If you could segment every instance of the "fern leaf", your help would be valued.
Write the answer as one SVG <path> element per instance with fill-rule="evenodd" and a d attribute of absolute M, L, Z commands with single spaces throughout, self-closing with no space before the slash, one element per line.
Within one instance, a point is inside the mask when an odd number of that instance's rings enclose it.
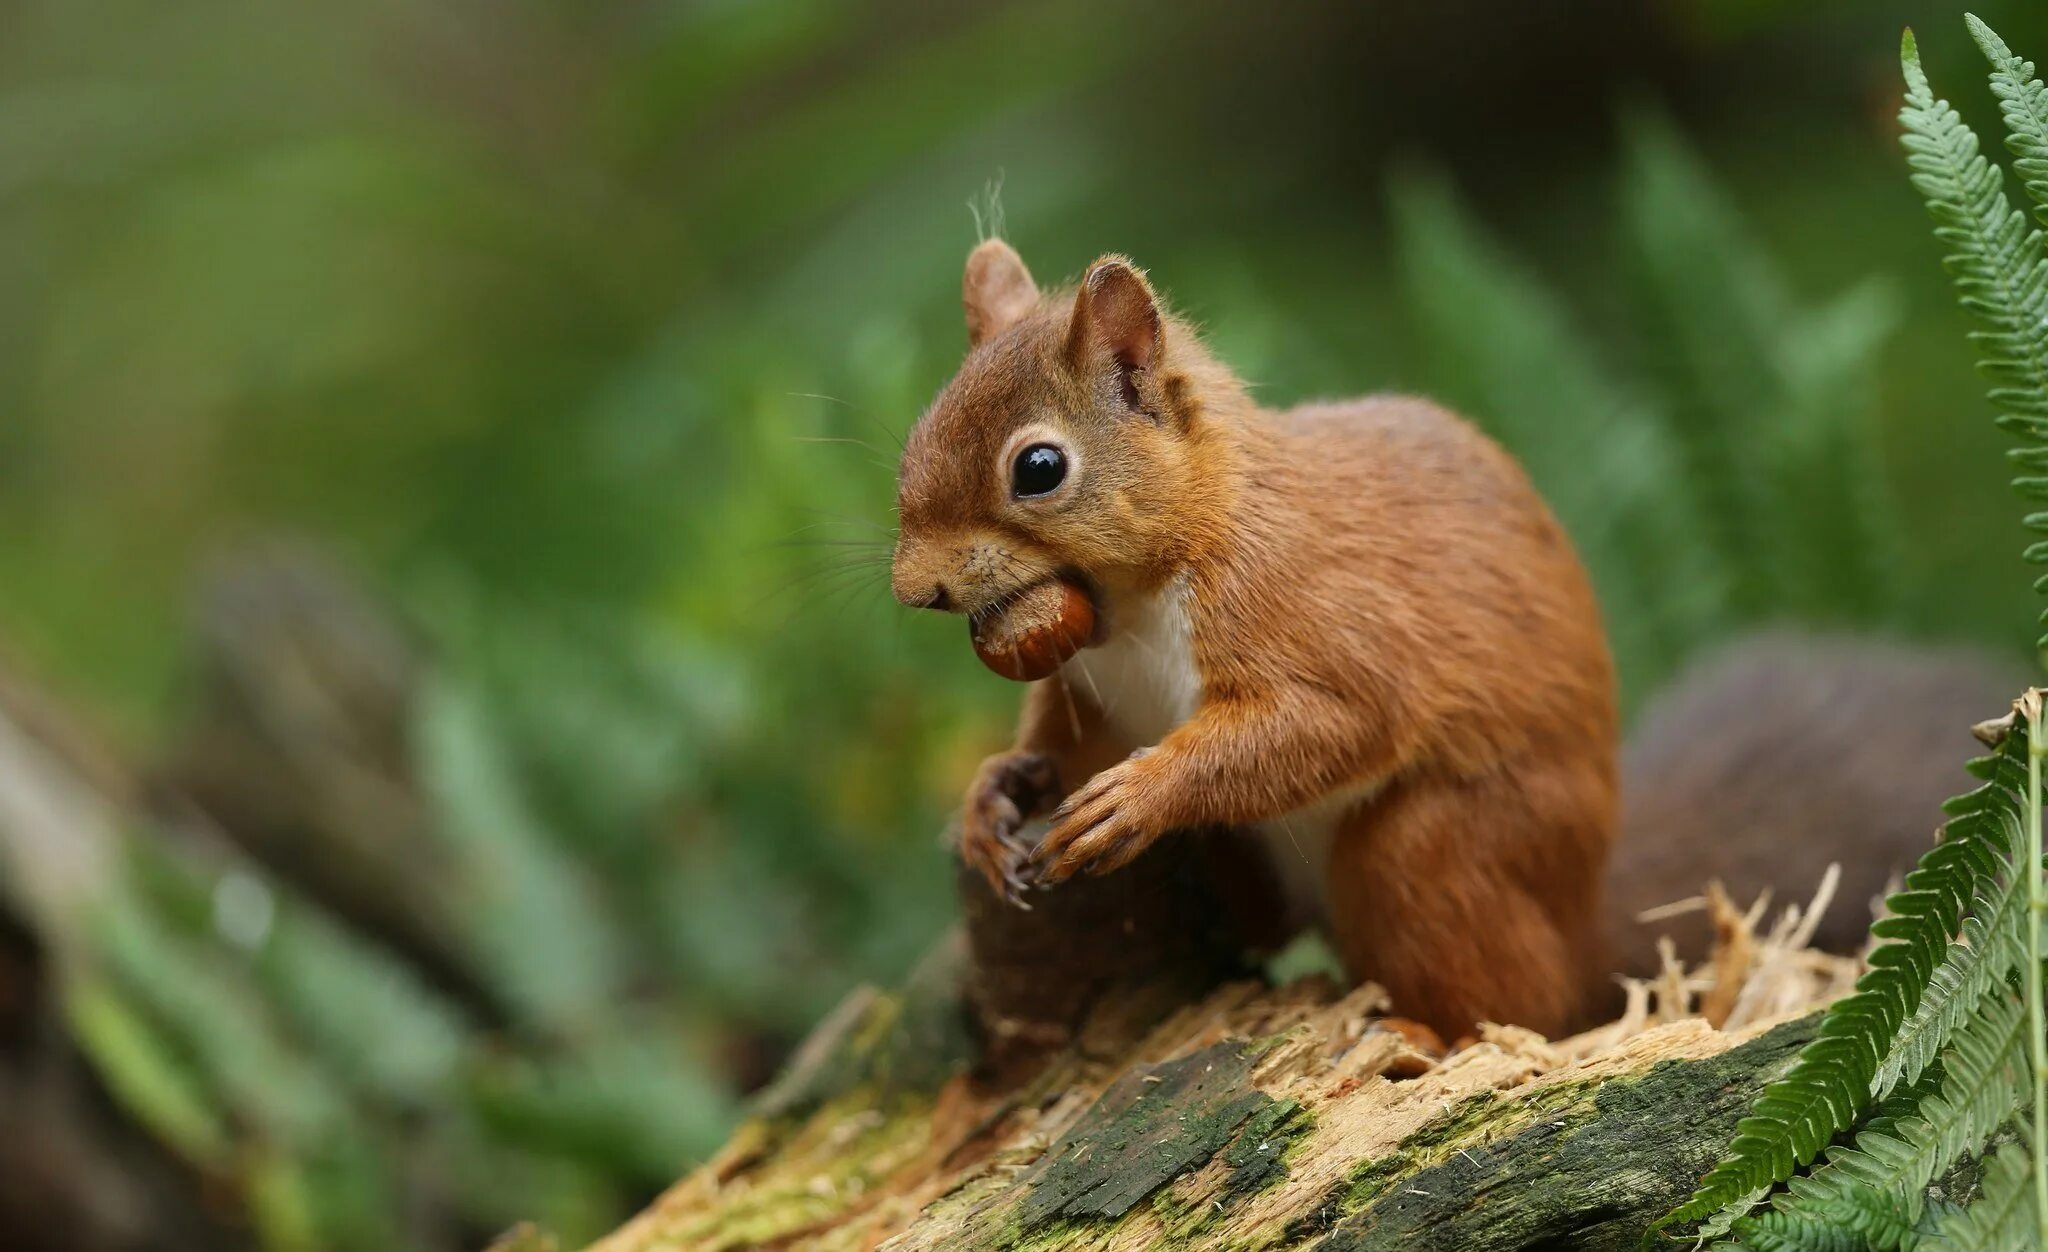
<path fill-rule="evenodd" d="M 1913 1246 L 1915 1216 L 1897 1196 L 1869 1188 L 1850 1185 L 1796 1212 L 1773 1211 L 1742 1223 L 1740 1246 L 1752 1252 L 1882 1252 Z"/>
<path fill-rule="evenodd" d="M 2014 1141 L 2003 1146 L 1988 1159 L 1977 1199 L 1939 1224 L 1927 1240 L 1919 1244 L 1920 1252 L 2016 1252 L 2035 1248 L 2037 1232 L 2031 1205 L 2028 1154 L 2023 1144 Z"/>
<path fill-rule="evenodd" d="M 1816 1039 L 1804 1049 L 1788 1074 L 1767 1087 L 1738 1127 L 1734 1142 L 1685 1203 L 1658 1221 L 1652 1230 L 1703 1219 L 1759 1188 L 1787 1179 L 1857 1118 L 1870 1101 L 1871 1086 L 1903 1023 L 1915 1012 L 1938 966 L 1944 962 L 1969 904 L 2011 852 L 2007 826 L 1991 817 L 2018 801 L 2001 782 L 2024 757 L 2026 733 L 2017 727 L 2002 745 L 1991 768 L 1995 781 L 1961 798 L 1943 838 L 1906 877 L 1905 888 L 1887 901 L 1892 915 L 1875 924 L 1872 933 L 1885 941 L 1870 954 L 1871 969 L 1857 983 L 1857 991 L 1829 1008 Z"/>
<path fill-rule="evenodd" d="M 1722 1207 L 1701 1224 L 1694 1234 L 1696 1240 L 1710 1243 L 1729 1235 L 1741 1221 L 1770 1195 L 1772 1188 L 1766 1186 L 1757 1188 Z M 1731 1247 L 1740 1245 L 1730 1243 Z"/>
<path fill-rule="evenodd" d="M 1883 341 L 1896 326 L 1896 308 L 1887 291 L 1870 284 L 1816 311 L 1800 307 L 1788 283 L 1675 126 L 1653 111 L 1632 116 L 1624 127 L 1623 225 L 1636 270 L 1650 358 L 1671 400 L 1662 411 L 1699 495 L 1703 534 L 1731 563 L 1731 597 L 1738 610 L 1754 616 L 1789 611 L 1812 620 L 1842 614 L 1866 622 L 1888 607 L 1875 589 L 1898 587 L 1889 504 L 1869 425 L 1875 398 L 1867 383 Z"/>
<path fill-rule="evenodd" d="M 1974 15 L 1965 14 L 1965 20 L 1978 45 L 1992 66 L 1991 87 L 2007 127 L 2006 147 L 2015 156 L 2014 167 L 2022 181 L 2037 218 L 2048 220 L 2048 89 L 2035 75 L 2035 63 L 2018 58 L 1992 29 Z"/>
<path fill-rule="evenodd" d="M 1622 128 L 1627 154 L 1621 191 L 1622 219 L 1638 278 L 1652 355 L 1676 410 L 1668 417 L 1687 472 L 1700 494 L 1702 529 L 1722 555 L 1731 576 L 1730 597 L 1747 614 L 1764 614 L 1779 602 L 1790 576 L 1781 566 L 1784 544 L 1771 542 L 1772 526 L 1773 473 L 1780 433 L 1771 399 L 1784 389 L 1770 338 L 1783 332 L 1791 296 L 1671 126 L 1653 114 L 1641 114 Z"/>
<path fill-rule="evenodd" d="M 2026 900 L 2012 862 L 2021 840 L 2018 794 L 2008 782 L 1988 782 L 1985 786 L 1951 803 L 1952 816 L 1943 840 L 1958 839 L 1995 857 L 1996 864 L 1979 875 L 1977 894 L 1961 925 L 1962 942 L 1951 944 L 1940 966 L 1935 969 L 1917 1007 L 1901 1028 L 1872 1085 L 1872 1095 L 1881 1098 L 1902 1083 L 1912 1083 L 1944 1045 L 1953 1030 L 1974 1010 L 1981 998 L 2022 962 Z M 2011 771 L 2018 764 L 2000 756 Z"/>
<path fill-rule="evenodd" d="M 1953 249 L 1945 259 L 1962 305 L 1982 327 L 1970 336 L 1981 352 L 1980 369 L 1993 383 L 1989 398 L 1999 412 L 1998 425 L 2024 443 L 2011 454 L 2023 473 L 2014 486 L 2026 500 L 2048 498 L 2048 264 L 2042 255 L 2041 236 L 2006 199 L 1998 169 L 1981 153 L 1978 139 L 1948 102 L 1934 98 L 1909 31 L 1902 45 L 1902 62 L 1908 89 L 1900 117 L 1913 185 L 1920 191 L 1936 224 L 1935 235 Z M 2020 76 L 2016 68 L 1994 73 L 1994 89 L 2003 84 L 2016 97 L 2007 114 L 2032 118 L 2031 97 L 2012 85 Z M 2048 541 L 2036 541 L 2024 551 L 2028 562 L 2048 565 Z M 2048 512 L 2035 512 L 2024 519 L 2029 531 L 2048 535 Z"/>
<path fill-rule="evenodd" d="M 1919 1215 L 1925 1188 L 1969 1153 L 1975 1153 L 2026 1097 L 2028 1069 L 2025 1003 L 2004 986 L 1960 1029 L 1947 1055 L 1942 1081 L 1920 1102 L 1917 1111 L 1858 1134 L 1853 1146 L 1838 1146 L 1828 1150 L 1827 1163 L 1808 1177 L 1791 1179 L 1787 1191 L 1774 1201 L 1775 1212 L 1739 1225 L 1736 1232 L 1754 1247 L 1750 1226 L 1773 1227 L 1772 1218 L 1807 1220 L 1823 1225 L 1850 1217 L 1875 1249 L 1899 1248 Z"/>
<path fill-rule="evenodd" d="M 1869 280 L 1793 321 L 1782 338 L 1785 416 L 1774 474 L 1783 497 L 1778 514 L 1801 538 L 1788 546 L 1786 565 L 1795 581 L 1784 602 L 1817 619 L 1835 618 L 1861 623 L 1881 620 L 1900 606 L 1908 586 L 1897 504 L 1879 452 L 1875 379 L 1879 354 L 1899 325 L 1901 305 L 1889 283 Z"/>

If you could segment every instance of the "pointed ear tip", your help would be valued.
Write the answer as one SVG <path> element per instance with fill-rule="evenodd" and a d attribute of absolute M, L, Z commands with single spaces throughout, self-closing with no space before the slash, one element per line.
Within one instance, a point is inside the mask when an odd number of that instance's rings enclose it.
<path fill-rule="evenodd" d="M 1026 269 L 1022 257 L 1013 246 L 1000 237 L 991 237 L 982 241 L 971 250 L 967 259 L 969 271 L 985 270 L 995 267 L 1013 268 L 1021 270 Z"/>
<path fill-rule="evenodd" d="M 991 238 L 981 242 L 969 254 L 964 269 L 964 281 L 972 286 L 992 281 L 1020 285 L 1030 282 L 1030 273 L 1022 258 L 1012 246 L 1000 238 Z"/>
<path fill-rule="evenodd" d="M 1091 292 L 1099 292 L 1117 284 L 1129 284 L 1150 297 L 1152 289 L 1145 272 L 1126 257 L 1119 254 L 1106 254 L 1091 265 L 1085 275 L 1083 285 Z"/>

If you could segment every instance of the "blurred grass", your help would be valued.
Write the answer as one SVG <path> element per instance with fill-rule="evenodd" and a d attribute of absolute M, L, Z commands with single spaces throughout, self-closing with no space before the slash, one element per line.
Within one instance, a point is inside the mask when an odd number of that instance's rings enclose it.
<path fill-rule="evenodd" d="M 249 1194 L 274 1247 L 399 1247 L 376 1221 L 410 1110 L 458 1110 L 418 1145 L 477 1224 L 536 1212 L 588 1231 L 718 1137 L 733 1108 L 732 1036 L 788 1042 L 855 979 L 897 977 L 951 912 L 936 834 L 972 763 L 1003 740 L 1017 693 L 976 665 L 956 623 L 896 611 L 876 563 L 886 553 L 896 440 L 959 358 L 958 266 L 976 231 L 966 203 L 999 176 L 1011 235 L 1043 279 L 1076 272 L 1101 250 L 1131 252 L 1269 400 L 1423 388 L 1461 403 L 1524 454 L 1600 574 L 1632 702 L 1698 643 L 1746 622 L 1786 615 L 1947 636 L 2018 618 L 2026 601 L 1989 430 L 1950 303 L 1890 137 L 1896 28 L 1950 11 L 1925 4 L 1597 3 L 1550 15 L 1474 0 L 1264 13 L 1230 6 L 765 2 L 387 0 L 337 7 L 42 0 L 9 6 L 0 45 L 0 635 L 138 754 L 158 749 L 190 703 L 188 586 L 216 552 L 275 530 L 307 534 L 366 568 L 437 654 L 414 748 L 442 839 L 467 869 L 447 883 L 510 1027 L 470 1023 L 380 950 L 274 885 L 278 917 L 245 969 L 219 970 L 212 870 L 143 873 L 150 900 L 103 935 L 120 976 L 78 993 L 75 1026 L 141 1116 L 195 1157 L 220 1154 L 235 1125 L 265 1128 Z M 2018 44 L 2048 39 L 2048 17 L 2016 0 L 1979 7 Z"/>

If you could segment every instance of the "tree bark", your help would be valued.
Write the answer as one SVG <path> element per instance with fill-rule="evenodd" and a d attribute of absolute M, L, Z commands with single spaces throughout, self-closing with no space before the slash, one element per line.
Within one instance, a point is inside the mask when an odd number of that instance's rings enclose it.
<path fill-rule="evenodd" d="M 1383 1016 L 1384 998 L 1370 985 L 1343 994 L 1319 978 L 1277 988 L 1237 981 L 1151 1021 L 1126 998 L 1103 1002 L 1026 1083 L 1008 1086 L 970 1070 L 971 1034 L 921 1031 L 912 1024 L 968 1015 L 954 973 L 935 963 L 904 994 L 856 993 L 812 1040 L 782 1086 L 721 1152 L 593 1252 L 657 1252 L 743 1248 L 892 1249 L 1230 1248 L 1415 1249 L 1627 1248 L 1709 1168 L 1762 1085 L 1783 1073 L 1818 1024 L 1815 1014 L 1726 1034 L 1696 1018 L 1641 1028 L 1641 1016 L 1557 1044 L 1505 1027 L 1440 1060 L 1423 1030 Z"/>

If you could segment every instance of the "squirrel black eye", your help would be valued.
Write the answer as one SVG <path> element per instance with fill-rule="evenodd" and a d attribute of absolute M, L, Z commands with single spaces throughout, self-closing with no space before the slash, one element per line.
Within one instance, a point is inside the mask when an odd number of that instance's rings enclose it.
<path fill-rule="evenodd" d="M 1034 444 L 1019 453 L 1013 465 L 1012 476 L 1013 494 L 1018 497 L 1032 497 L 1045 495 L 1053 491 L 1063 482 L 1067 472 L 1066 457 L 1060 449 L 1050 444 Z"/>

